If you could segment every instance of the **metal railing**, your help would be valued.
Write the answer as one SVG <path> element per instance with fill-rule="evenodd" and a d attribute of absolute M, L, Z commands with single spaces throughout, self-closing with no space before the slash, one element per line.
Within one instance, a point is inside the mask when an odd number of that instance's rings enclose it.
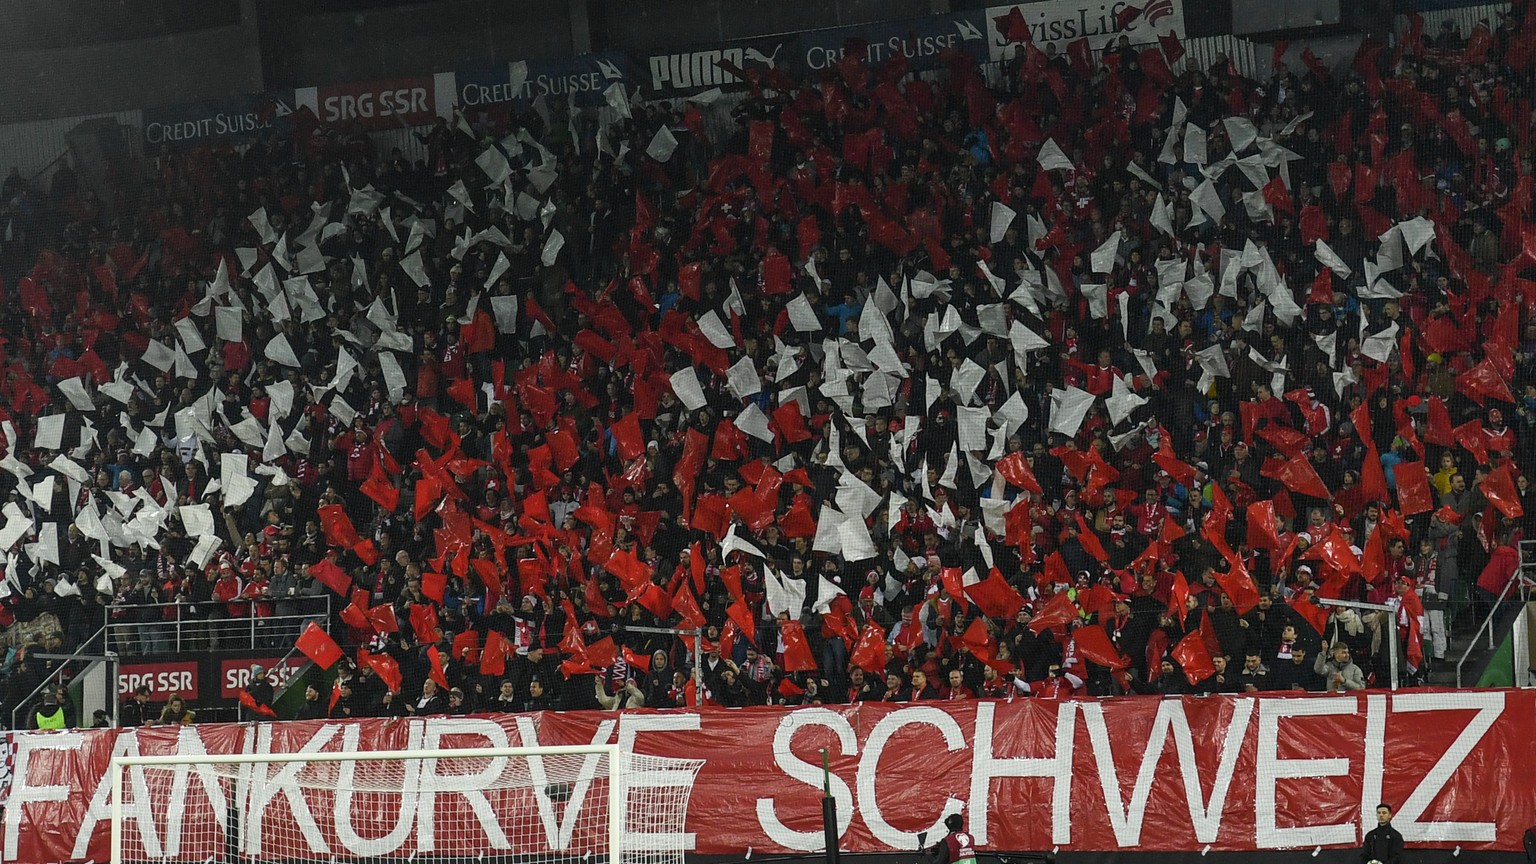
<path fill-rule="evenodd" d="M 35 652 L 29 652 L 27 660 L 48 660 L 59 662 L 46 677 L 12 709 L 9 728 L 15 730 L 30 728 L 25 722 L 26 712 L 36 711 L 41 693 L 66 683 L 61 680 L 65 672 L 74 670 L 74 677 L 84 676 L 98 663 L 109 663 L 109 688 L 104 707 L 112 718 L 115 726 L 116 696 L 115 691 L 117 658 L 110 650 L 103 653 L 101 647 L 106 628 L 103 627 L 81 643 L 74 653 L 69 655 Z M 84 716 L 67 718 L 69 727 L 86 726 Z M 83 704 L 74 707 L 82 716 L 86 709 Z"/>
<path fill-rule="evenodd" d="M 105 607 L 106 622 L 104 627 L 107 646 L 123 657 L 165 654 L 181 654 L 189 651 L 277 649 L 290 647 L 308 622 L 313 621 L 328 630 L 333 598 L 326 594 L 278 601 L 272 599 L 113 605 Z M 283 615 L 254 615 L 256 604 L 293 603 L 308 611 Z M 243 607 L 244 615 L 229 615 L 229 606 Z"/>
<path fill-rule="evenodd" d="M 1486 632 L 1487 636 L 1487 651 L 1496 650 L 1495 633 L 1499 611 L 1514 589 L 1518 588 L 1522 607 L 1529 602 L 1531 581 L 1527 569 L 1536 569 L 1536 560 L 1531 553 L 1536 552 L 1536 540 L 1521 542 L 1517 547 L 1519 561 L 1515 573 L 1508 581 L 1477 630 L 1469 641 L 1456 667 L 1456 685 L 1459 690 L 1463 685 L 1463 668 Z"/>

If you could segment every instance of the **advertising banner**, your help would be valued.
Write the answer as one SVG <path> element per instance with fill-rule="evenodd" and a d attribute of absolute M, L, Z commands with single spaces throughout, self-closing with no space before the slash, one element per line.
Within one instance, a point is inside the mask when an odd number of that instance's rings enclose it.
<path fill-rule="evenodd" d="M 687 833 L 669 839 L 697 853 L 727 855 L 804 853 L 822 848 L 820 749 L 828 748 L 842 850 L 911 853 L 923 831 L 932 841 L 948 813 L 962 812 L 979 848 L 987 850 L 1267 850 L 1353 847 L 1375 823 L 1375 806 L 1384 800 L 1398 806 L 1394 824 L 1412 846 L 1515 851 L 1536 807 L 1536 785 L 1519 778 L 1536 756 L 1536 691 L 1490 690 L 1305 696 L 1138 698 L 1059 703 L 1045 700 L 945 702 L 816 707 L 565 713 L 276 723 L 18 734 L 5 825 L 5 861 L 23 864 L 106 858 L 108 835 L 105 779 L 112 754 L 279 753 L 616 743 L 629 752 L 706 761 L 699 774 L 653 769 L 629 782 L 649 796 L 668 785 L 687 799 Z M 376 815 L 365 833 L 337 822 L 352 817 L 328 788 L 303 790 L 309 811 L 331 821 L 303 832 L 308 854 L 347 857 L 431 853 L 431 822 L 414 831 L 410 822 L 432 812 L 438 825 L 453 824 L 456 855 L 493 851 L 501 834 L 464 792 L 471 787 L 426 774 L 401 794 L 413 803 Z M 124 803 L 138 826 L 128 835 L 155 848 L 125 855 L 201 861 L 196 849 L 165 855 L 161 838 L 212 837 L 226 824 L 226 809 L 207 807 L 210 776 L 166 785 L 159 801 Z M 251 796 L 240 824 L 287 824 L 292 773 L 273 767 L 270 792 Z M 554 807 L 536 806 L 558 851 L 558 808 L 580 808 L 589 789 L 580 783 Z M 211 810 L 210 827 L 191 831 L 186 823 Z M 644 827 L 635 826 L 631 840 L 645 846 Z M 282 855 L 246 846 L 251 858 Z M 130 790 L 145 788 L 141 778 L 130 774 Z M 247 831 L 247 843 L 268 842 Z"/>
<path fill-rule="evenodd" d="M 749 40 L 740 40 L 717 46 L 706 46 L 669 53 L 652 54 L 644 60 L 643 82 L 652 94 L 664 98 L 690 95 L 716 87 L 726 90 L 741 89 L 747 85 L 745 79 L 731 70 L 762 71 L 778 68 L 793 70 L 798 35 L 782 35 Z"/>
<path fill-rule="evenodd" d="M 164 702 L 173 694 L 178 694 L 191 704 L 199 701 L 199 661 L 164 661 L 150 663 L 121 663 L 118 668 L 117 692 L 119 700 L 126 698 L 142 685 L 149 688 L 151 702 Z"/>
<path fill-rule="evenodd" d="M 251 682 L 252 666 L 259 665 L 268 670 L 277 670 L 280 688 L 304 668 L 309 659 L 300 655 L 285 659 L 281 656 L 261 657 L 250 657 L 235 659 L 223 658 L 219 659 L 219 698 L 230 700 L 238 699 L 239 692 Z"/>
<path fill-rule="evenodd" d="M 1072 42 L 1085 38 L 1093 51 L 1117 41 L 1124 34 L 1134 46 L 1155 42 L 1157 37 L 1172 33 L 1185 35 L 1183 0 L 1147 0 L 1141 6 L 1122 0 L 1041 0 L 1032 2 L 992 7 L 986 10 L 986 25 L 992 60 L 1010 60 L 1019 46 L 1000 35 L 998 19 L 1007 19 L 1016 9 L 1021 15 L 1035 45 L 1043 48 L 1051 44 L 1062 52 Z"/>
<path fill-rule="evenodd" d="M 410 78 L 301 88 L 294 93 L 297 105 L 309 108 L 322 123 L 374 130 L 431 124 L 437 117 L 437 87 L 433 76 L 419 76 Z"/>
<path fill-rule="evenodd" d="M 233 96 L 223 100 L 144 109 L 143 133 L 145 145 L 156 149 L 163 144 L 198 144 L 211 139 L 230 139 L 242 141 L 268 134 L 285 134 L 291 130 L 293 94 L 254 94 Z"/>
<path fill-rule="evenodd" d="M 979 63 L 989 60 L 988 35 L 982 11 L 974 10 L 927 17 L 811 31 L 800 34 L 797 45 L 798 71 L 813 73 L 832 67 L 843 55 L 850 41 L 865 43 L 865 58 L 871 66 L 879 66 L 898 56 L 904 56 L 912 71 L 924 71 L 942 66 L 941 56 L 950 51 L 971 54 Z"/>
<path fill-rule="evenodd" d="M 627 55 L 616 51 L 549 60 L 527 61 L 521 85 L 514 89 L 512 63 L 485 70 L 458 73 L 456 101 L 466 109 L 512 102 L 531 101 L 543 95 L 548 102 L 566 103 L 570 99 L 579 107 L 593 107 L 605 104 L 604 91 L 615 82 L 623 82 L 630 90 L 639 82 L 635 67 Z"/>

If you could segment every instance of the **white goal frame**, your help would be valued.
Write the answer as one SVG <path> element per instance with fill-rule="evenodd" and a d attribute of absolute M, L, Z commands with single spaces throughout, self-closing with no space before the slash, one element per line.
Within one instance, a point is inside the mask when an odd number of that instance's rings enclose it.
<path fill-rule="evenodd" d="M 608 756 L 608 825 L 609 864 L 621 864 L 627 801 L 627 791 L 623 781 L 624 753 L 618 745 L 590 745 L 337 752 L 207 755 L 114 756 L 109 764 L 110 800 L 110 864 L 122 864 L 123 794 L 124 769 L 136 766 L 170 766 L 208 764 L 287 764 L 297 762 L 348 762 L 399 761 L 415 759 L 503 758 L 599 754 Z"/>

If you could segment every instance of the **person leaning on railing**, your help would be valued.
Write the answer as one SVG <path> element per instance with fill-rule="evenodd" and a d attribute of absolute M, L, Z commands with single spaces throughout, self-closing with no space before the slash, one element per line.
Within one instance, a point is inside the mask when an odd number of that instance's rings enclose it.
<path fill-rule="evenodd" d="M 180 694 L 172 693 L 166 705 L 162 710 L 157 721 L 152 725 L 189 725 L 195 722 L 195 712 L 187 706 L 185 701 Z"/>

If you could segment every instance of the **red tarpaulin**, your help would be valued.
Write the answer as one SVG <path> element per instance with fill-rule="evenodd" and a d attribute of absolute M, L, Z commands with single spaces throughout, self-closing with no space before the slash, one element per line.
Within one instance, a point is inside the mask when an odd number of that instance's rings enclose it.
<path fill-rule="evenodd" d="M 238 724 L 17 734 L 7 816 L 15 840 L 7 860 L 24 864 L 106 857 L 109 835 L 106 808 L 89 806 L 103 789 L 112 754 L 291 752 L 318 750 L 583 744 L 611 742 L 620 729 L 636 752 L 703 761 L 696 781 L 683 790 L 694 853 L 718 855 L 805 853 L 821 843 L 820 748 L 830 748 L 834 791 L 851 806 L 841 843 L 848 852 L 909 852 L 949 807 L 962 807 L 978 848 L 989 850 L 1177 850 L 1355 849 L 1377 800 L 1399 804 L 1393 825 L 1411 838 L 1438 837 L 1432 845 L 1465 851 L 1516 850 L 1536 808 L 1536 787 L 1518 773 L 1536 757 L 1536 693 L 1514 690 L 1249 697 L 1119 698 L 1078 703 L 1043 700 L 821 706 L 801 712 L 771 708 L 674 712 L 572 712 L 517 715 L 274 723 L 254 731 Z M 155 804 L 137 812 L 124 855 L 140 859 L 146 830 L 158 844 L 173 836 L 181 846 L 175 860 L 201 861 L 224 850 L 227 807 L 211 805 L 198 774 L 145 773 Z M 333 815 L 359 811 L 334 805 L 330 789 L 306 789 L 313 831 L 262 831 L 252 857 L 267 859 L 432 854 L 419 830 L 388 831 L 373 821 L 338 832 Z M 439 854 L 450 841 L 455 855 L 471 857 L 492 851 L 482 819 L 500 819 L 515 856 L 546 849 L 544 831 L 509 830 L 537 808 L 537 784 L 479 811 L 470 796 L 439 791 L 432 803 Z M 291 819 L 284 791 L 242 797 L 233 806 L 260 806 L 269 825 Z M 554 816 L 597 806 L 598 787 L 578 785 L 572 795 L 553 799 Z M 380 811 L 388 826 L 418 813 L 414 805 Z M 575 850 L 601 820 L 575 819 Z M 1139 774 L 1151 783 L 1133 795 Z"/>

